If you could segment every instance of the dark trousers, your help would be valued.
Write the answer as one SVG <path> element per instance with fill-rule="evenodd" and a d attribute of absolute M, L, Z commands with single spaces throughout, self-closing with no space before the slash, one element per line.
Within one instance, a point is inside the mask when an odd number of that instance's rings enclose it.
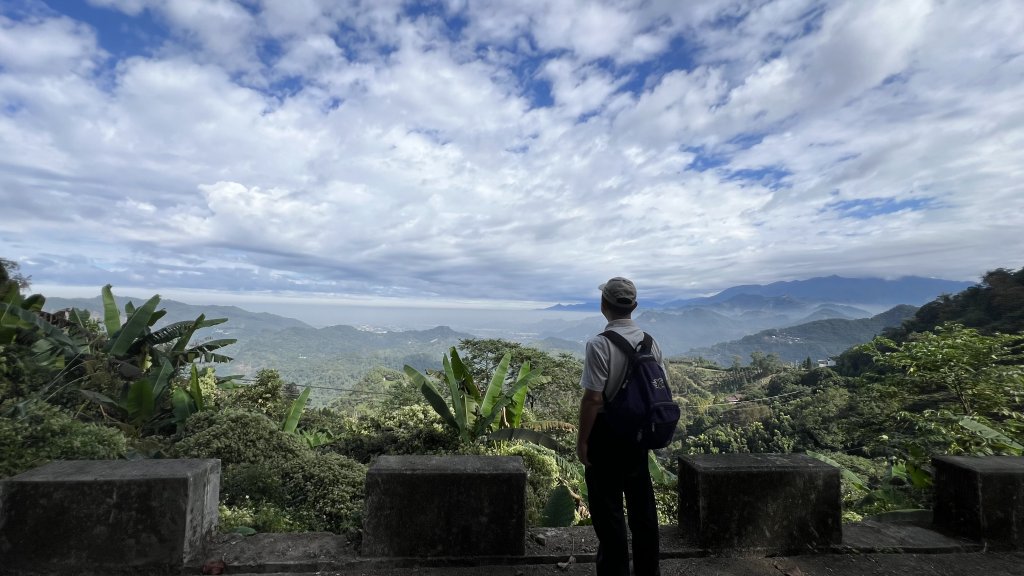
<path fill-rule="evenodd" d="M 585 471 L 590 512 L 599 545 L 596 561 L 596 576 L 629 576 L 629 561 L 627 537 L 627 522 L 623 507 L 623 496 L 628 510 L 628 528 L 632 535 L 634 574 L 638 576 L 659 576 L 659 534 L 657 514 L 652 483 L 649 471 L 647 450 L 629 446 L 614 438 L 603 421 L 603 415 L 599 415 L 588 441 L 588 458 L 592 464 Z"/>

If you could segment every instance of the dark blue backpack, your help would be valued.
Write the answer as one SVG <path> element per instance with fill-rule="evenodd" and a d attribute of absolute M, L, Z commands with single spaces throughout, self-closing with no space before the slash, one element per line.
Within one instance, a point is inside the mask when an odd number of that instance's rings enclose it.
<path fill-rule="evenodd" d="M 609 400 L 606 396 L 604 408 L 605 420 L 621 439 L 647 449 L 663 448 L 671 442 L 681 414 L 680 408 L 673 399 L 664 370 L 652 352 L 653 338 L 644 332 L 644 338 L 635 350 L 624 337 L 616 332 L 609 330 L 601 334 L 627 355 L 628 365 L 625 378 L 617 393 Z"/>

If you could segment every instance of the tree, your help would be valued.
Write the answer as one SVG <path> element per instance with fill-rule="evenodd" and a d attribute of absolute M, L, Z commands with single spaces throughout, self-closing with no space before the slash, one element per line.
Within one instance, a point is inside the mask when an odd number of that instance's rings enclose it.
<path fill-rule="evenodd" d="M 931 332 L 916 334 L 904 343 L 897 343 L 885 337 L 877 338 L 863 348 L 886 373 L 894 388 L 902 392 L 904 409 L 899 416 L 914 433 L 903 439 L 909 450 L 927 454 L 942 452 L 954 454 L 991 453 L 1020 454 L 1024 447 L 1024 357 L 1020 349 L 1024 339 L 1019 335 L 983 335 L 978 330 L 947 322 Z"/>

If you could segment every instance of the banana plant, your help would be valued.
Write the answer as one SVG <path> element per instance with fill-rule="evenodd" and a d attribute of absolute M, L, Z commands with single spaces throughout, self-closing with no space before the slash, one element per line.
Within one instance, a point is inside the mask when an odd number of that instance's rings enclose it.
<path fill-rule="evenodd" d="M 460 439 L 467 444 L 482 438 L 496 440 L 510 433 L 500 431 L 512 429 L 521 435 L 518 439 L 536 441 L 538 432 L 521 428 L 524 399 L 531 384 L 545 382 L 546 378 L 537 370 L 531 370 L 529 363 L 525 361 L 509 388 L 505 389 L 511 353 L 505 354 L 493 374 L 486 390 L 482 395 L 470 372 L 459 356 L 456 348 L 452 347 L 449 354 L 443 357 L 445 383 L 450 394 L 450 402 L 441 394 L 438 383 L 406 364 L 404 371 L 420 388 L 425 398 L 446 424 L 458 432 Z"/>
<path fill-rule="evenodd" d="M 293 402 L 285 415 L 280 428 L 286 433 L 297 434 L 296 430 L 300 419 L 311 392 L 311 387 L 307 386 Z"/>

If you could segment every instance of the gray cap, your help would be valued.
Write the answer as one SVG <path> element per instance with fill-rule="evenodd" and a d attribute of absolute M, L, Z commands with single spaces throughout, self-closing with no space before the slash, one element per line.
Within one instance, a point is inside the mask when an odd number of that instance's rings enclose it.
<path fill-rule="evenodd" d="M 623 308 L 630 308 L 636 305 L 637 291 L 633 282 L 623 277 L 614 277 L 599 286 L 604 300 L 615 306 Z"/>

